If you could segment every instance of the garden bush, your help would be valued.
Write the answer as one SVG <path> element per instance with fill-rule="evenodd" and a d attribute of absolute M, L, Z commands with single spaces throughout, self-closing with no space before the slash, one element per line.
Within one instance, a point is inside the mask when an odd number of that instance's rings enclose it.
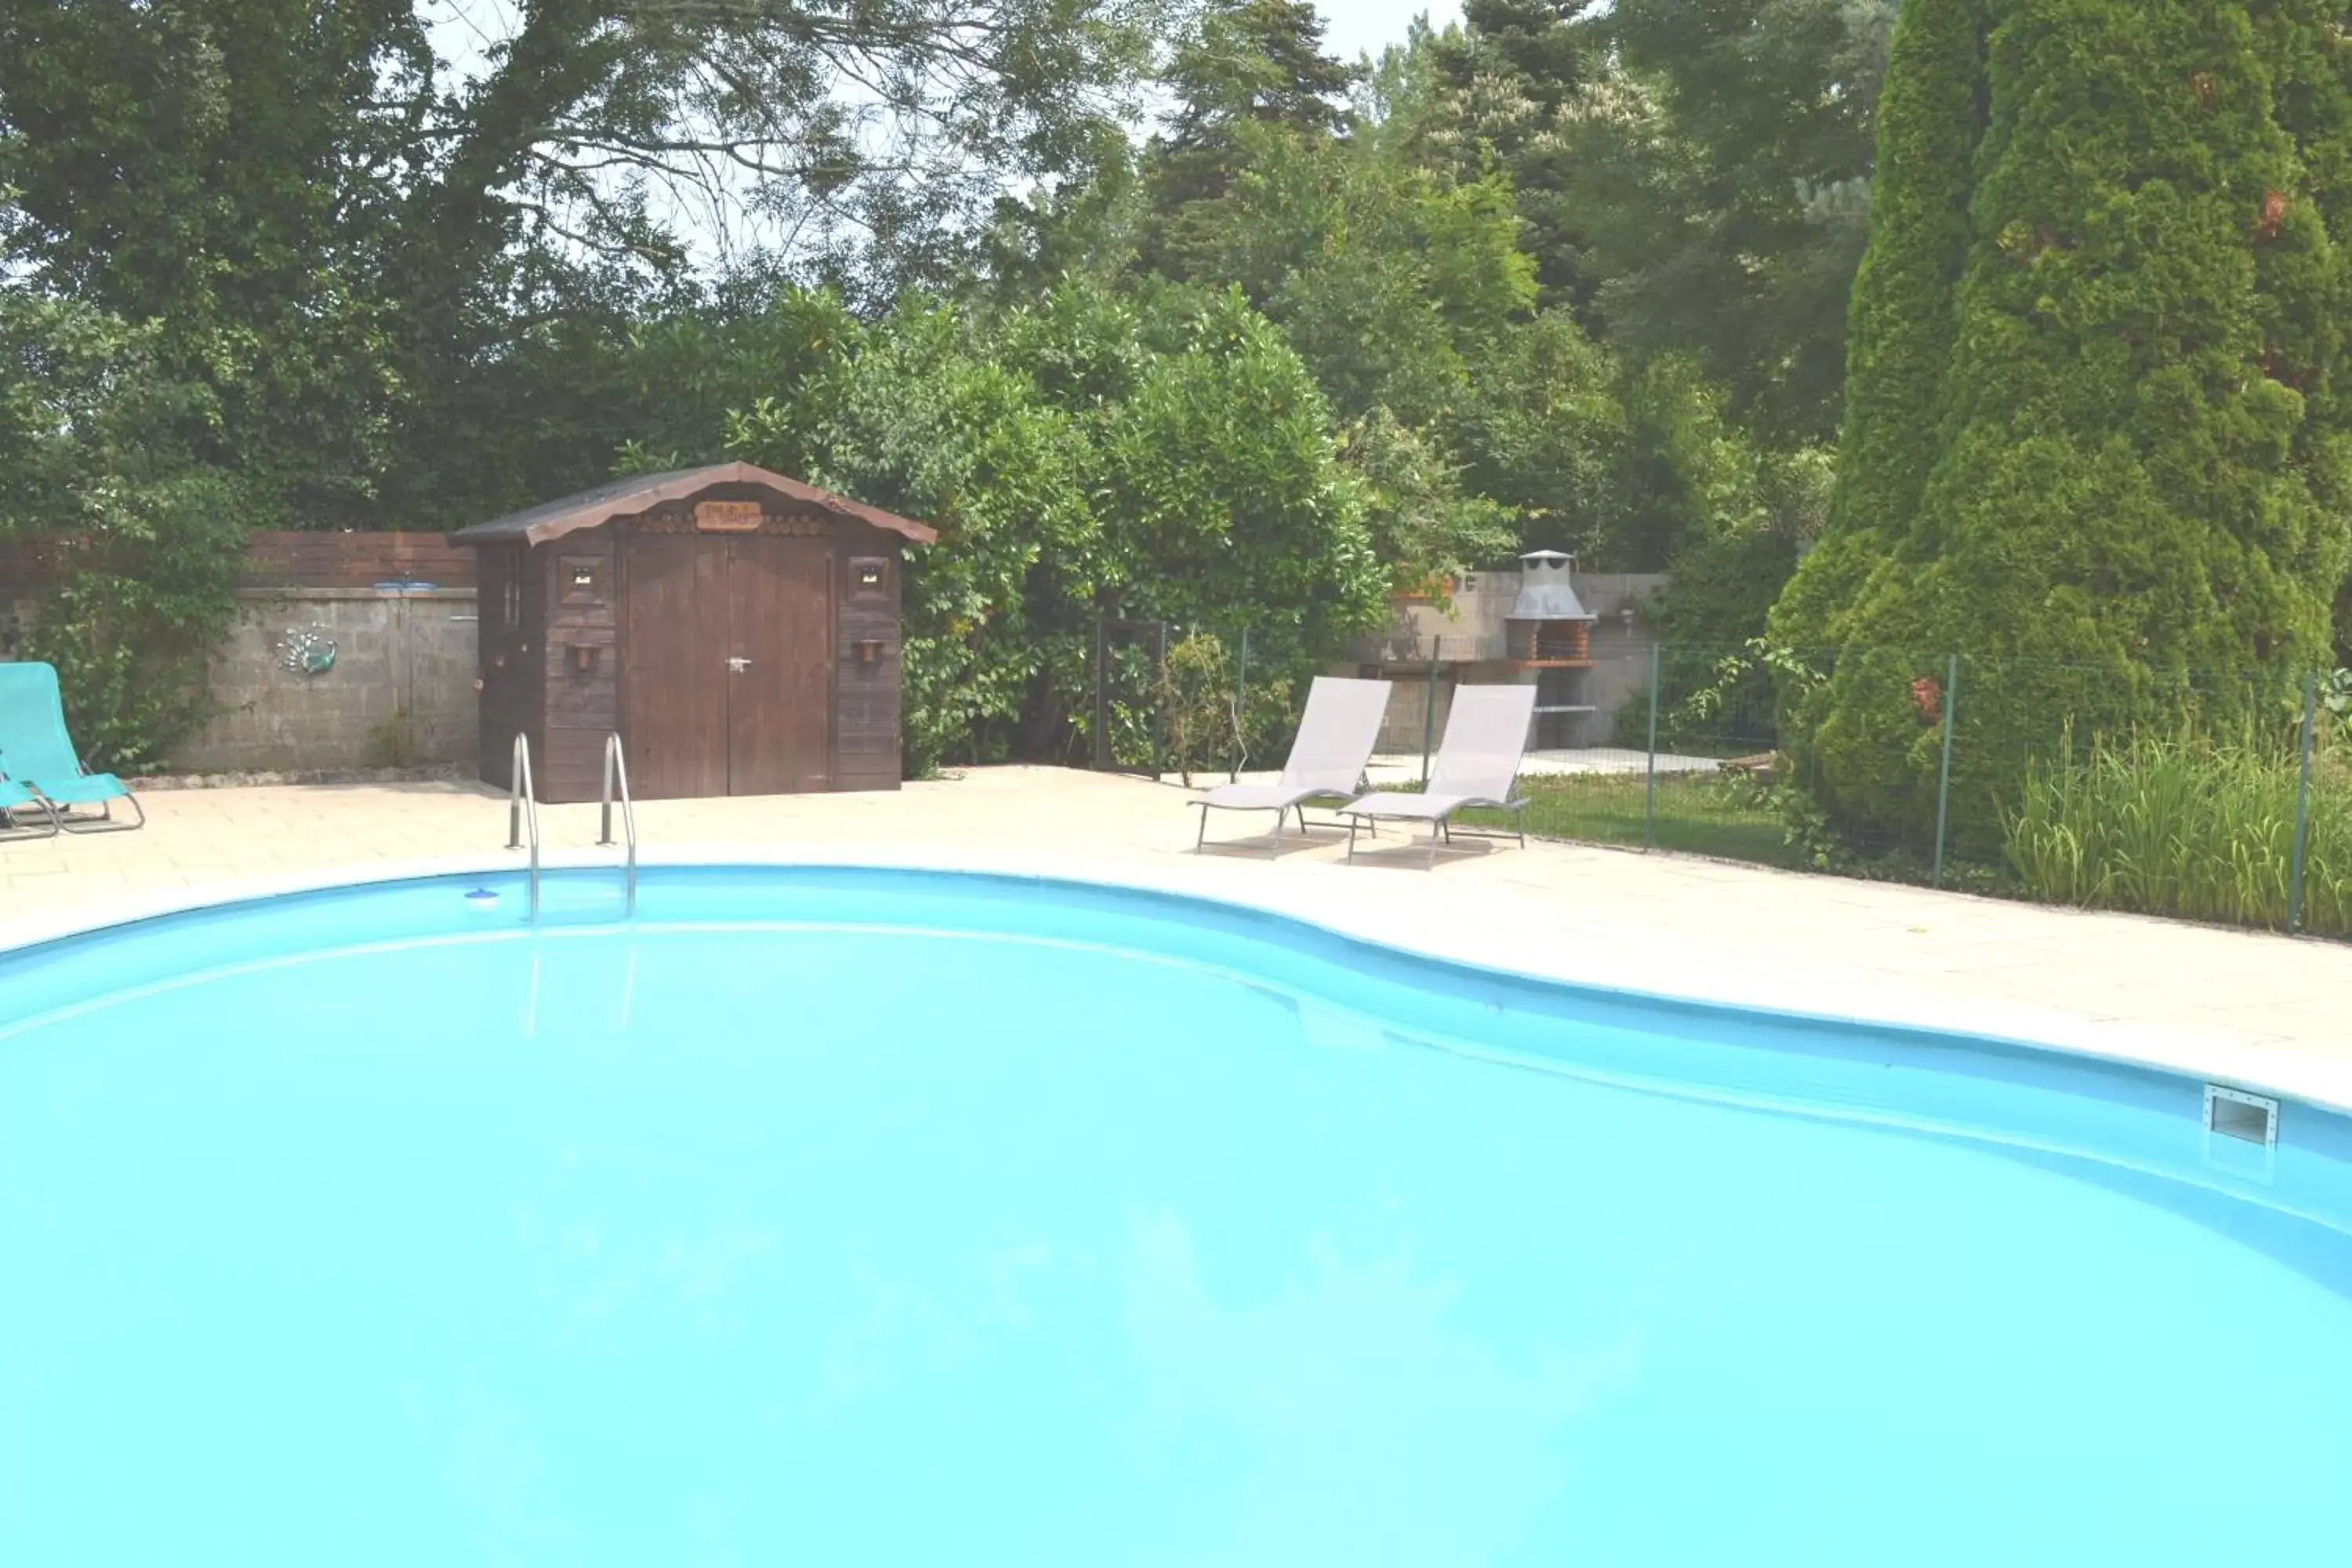
<path fill-rule="evenodd" d="M 1094 630 L 1098 615 L 1250 639 L 1252 680 L 1265 691 L 1297 683 L 1381 616 L 1390 568 L 1377 557 L 1360 484 L 1340 462 L 1328 408 L 1300 359 L 1237 294 L 1168 289 L 1139 304 L 1091 283 L 1068 282 L 1024 308 L 989 316 L 918 298 L 877 324 L 859 323 L 828 302 L 787 295 L 777 311 L 824 323 L 821 334 L 794 326 L 790 342 L 813 343 L 727 424 L 727 454 L 788 470 L 939 527 L 939 544 L 911 549 L 905 583 L 906 756 L 916 772 L 963 762 L 1083 754 L 1091 741 Z M 1122 762 L 1154 750 L 1155 673 L 1129 649 L 1109 739 Z M 692 444 L 691 429 L 646 445 L 636 459 L 649 466 Z"/>
<path fill-rule="evenodd" d="M 55 580 L 38 584 L 18 655 L 58 667 L 70 730 L 92 767 L 127 773 L 157 766 L 211 711 L 205 681 L 206 659 L 235 622 L 235 586 L 257 504 L 251 486 L 196 456 L 197 437 L 218 419 L 217 402 L 205 387 L 174 379 L 158 361 L 157 331 L 75 304 L 0 292 L 0 538 L 45 540 L 57 569 Z"/>

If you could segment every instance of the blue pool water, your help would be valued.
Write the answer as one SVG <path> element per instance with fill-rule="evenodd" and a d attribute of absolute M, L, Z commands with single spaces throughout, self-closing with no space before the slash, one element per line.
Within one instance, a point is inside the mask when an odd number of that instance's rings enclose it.
<path fill-rule="evenodd" d="M 555 879 L 536 936 L 516 882 L 422 882 L 228 908 L 0 957 L 0 1563 L 152 1564 L 1697 1565 L 2344 1563 L 2352 1551 L 2352 1127 L 2291 1103 L 2274 1153 L 2208 1140 L 2198 1084 L 2011 1048 L 1625 1000 L 1403 959 L 1263 916 L 1095 889 L 903 874 L 722 870 L 649 874 L 635 924 L 610 924 L 611 878 Z"/>

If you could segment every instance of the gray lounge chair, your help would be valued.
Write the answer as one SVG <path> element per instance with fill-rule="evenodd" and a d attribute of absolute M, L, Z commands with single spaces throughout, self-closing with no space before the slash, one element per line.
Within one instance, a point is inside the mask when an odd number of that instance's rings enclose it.
<path fill-rule="evenodd" d="M 1280 855 L 1284 818 L 1293 810 L 1298 813 L 1302 834 L 1307 827 L 1303 806 L 1309 800 L 1344 801 L 1367 787 L 1366 770 L 1386 710 L 1391 689 L 1387 681 L 1321 677 L 1314 679 L 1296 739 L 1279 782 L 1272 785 L 1228 784 L 1190 803 L 1202 809 L 1195 849 L 1203 846 L 1210 810 L 1274 810 L 1276 815 L 1272 854 Z"/>
<path fill-rule="evenodd" d="M 1463 832 L 1479 837 L 1515 837 L 1523 848 L 1525 800 L 1513 793 L 1533 717 L 1537 689 L 1533 685 L 1460 686 L 1454 690 L 1444 736 L 1423 794 L 1367 794 L 1339 808 L 1349 822 L 1349 858 L 1352 861 L 1357 825 L 1383 819 L 1429 823 L 1431 830 L 1429 862 L 1433 867 L 1441 842 L 1449 843 L 1454 831 L 1450 818 L 1464 808 L 1483 807 L 1512 812 L 1517 823 L 1511 835 Z"/>

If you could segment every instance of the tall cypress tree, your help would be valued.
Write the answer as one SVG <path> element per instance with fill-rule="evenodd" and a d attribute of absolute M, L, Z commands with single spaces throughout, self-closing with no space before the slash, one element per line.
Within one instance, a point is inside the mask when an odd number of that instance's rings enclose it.
<path fill-rule="evenodd" d="M 1843 465 L 1831 526 L 1774 613 L 1779 640 L 1835 654 L 1834 675 L 1801 700 L 1790 731 L 1803 770 L 1835 818 L 1854 830 L 1918 834 L 1933 820 L 1938 746 L 1933 687 L 1948 653 L 1974 656 L 1979 678 L 1960 694 L 1954 801 L 1963 829 L 1990 827 L 2000 784 L 2072 722 L 2078 733 L 2208 716 L 2243 687 L 2199 673 L 2311 667 L 2331 657 L 2330 606 L 2345 574 L 2352 497 L 2352 418 L 2343 353 L 2348 268 L 2335 231 L 2352 219 L 2352 53 L 2329 0 L 1907 0 L 1898 28 L 1881 117 L 1873 234 L 1853 302 Z"/>
<path fill-rule="evenodd" d="M 1355 72 L 1322 49 L 1326 23 L 1308 0 L 1213 0 L 1180 47 L 1165 83 L 1178 98 L 1168 135 L 1157 142 L 1145 176 L 1149 204 L 1139 247 L 1144 267 L 1181 281 L 1194 277 L 1199 252 L 1216 249 L 1214 233 L 1223 220 L 1226 194 L 1251 156 L 1246 127 L 1278 128 L 1310 142 L 1326 142 L 1345 132 L 1349 116 L 1345 96 Z"/>

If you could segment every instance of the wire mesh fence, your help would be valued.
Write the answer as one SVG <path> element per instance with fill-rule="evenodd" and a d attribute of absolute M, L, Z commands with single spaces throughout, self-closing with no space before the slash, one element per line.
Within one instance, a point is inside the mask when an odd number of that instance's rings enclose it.
<path fill-rule="evenodd" d="M 2352 938 L 2352 674 L 2340 671 L 2146 669 L 1970 654 L 1847 650 L 1834 656 L 1759 647 L 1622 646 L 1550 668 L 1485 658 L 1472 638 L 1431 638 L 1360 671 L 1391 682 L 1388 711 L 1366 773 L 1374 788 L 1414 788 L 1426 780 L 1459 685 L 1536 682 L 1538 704 L 1519 778 L 1528 831 L 1550 837 L 1916 882 L 2058 903 Z M 1251 656 L 1247 631 L 1170 627 L 1106 644 L 1098 685 L 1115 764 L 1192 782 L 1279 772 L 1293 736 L 1307 681 Z"/>
<path fill-rule="evenodd" d="M 2032 660 L 1960 658 L 1940 847 L 1958 865 L 1990 864 L 2000 884 L 2044 901 L 2130 910 L 2200 920 L 2352 937 L 2352 710 L 2336 673 L 2256 670 L 2124 671 Z"/>
<path fill-rule="evenodd" d="M 1100 616 L 1095 626 L 1090 705 L 1078 721 L 1088 743 L 1091 764 L 1095 770 L 1158 773 L 1166 745 L 1162 723 L 1162 688 L 1171 628 L 1167 621 Z"/>
<path fill-rule="evenodd" d="M 1076 721 L 1095 770 L 1177 775 L 1188 784 L 1198 775 L 1233 779 L 1260 764 L 1278 771 L 1297 727 L 1305 688 L 1279 663 L 1255 659 L 1252 629 L 1189 626 L 1171 620 L 1104 616 L 1097 618 L 1089 698 Z"/>

